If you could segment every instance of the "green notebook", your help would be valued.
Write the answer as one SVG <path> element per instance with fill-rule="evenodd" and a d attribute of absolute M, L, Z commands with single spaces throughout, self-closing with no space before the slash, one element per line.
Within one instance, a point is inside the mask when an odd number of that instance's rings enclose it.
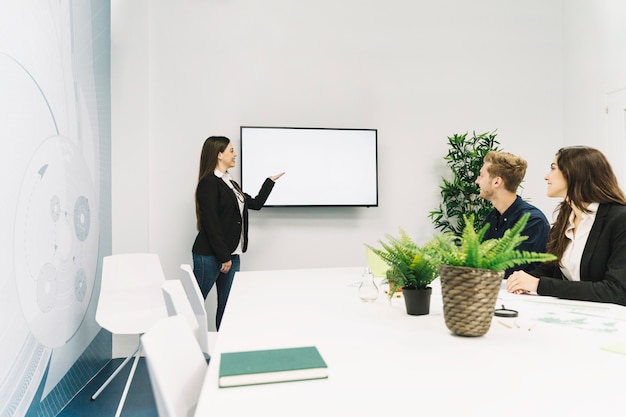
<path fill-rule="evenodd" d="M 219 374 L 219 387 L 226 387 L 271 383 L 302 380 L 328 378 L 328 373 L 326 364 L 315 346 L 302 347 L 222 353 Z"/>

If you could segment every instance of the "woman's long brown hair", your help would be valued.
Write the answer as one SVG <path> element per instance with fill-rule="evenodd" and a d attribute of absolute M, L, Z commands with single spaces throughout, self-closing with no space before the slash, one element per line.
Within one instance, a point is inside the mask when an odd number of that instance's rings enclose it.
<path fill-rule="evenodd" d="M 199 184 L 201 180 L 208 176 L 213 174 L 217 165 L 218 154 L 225 151 L 230 142 L 229 138 L 222 136 L 211 136 L 206 139 L 203 145 L 200 160 L 198 183 Z M 197 230 L 200 230 L 201 226 L 201 214 L 196 191 L 195 199 Z"/>
<path fill-rule="evenodd" d="M 557 152 L 556 157 L 557 166 L 562 173 L 567 183 L 567 193 L 565 199 L 557 207 L 554 212 L 558 212 L 557 218 L 551 229 L 547 247 L 547 251 L 557 256 L 559 262 L 570 240 L 565 235 L 573 205 L 579 208 L 584 212 L 589 212 L 585 205 L 591 203 L 615 203 L 626 205 L 626 197 L 619 187 L 617 179 L 605 155 L 596 149 L 583 146 L 563 147 Z"/>

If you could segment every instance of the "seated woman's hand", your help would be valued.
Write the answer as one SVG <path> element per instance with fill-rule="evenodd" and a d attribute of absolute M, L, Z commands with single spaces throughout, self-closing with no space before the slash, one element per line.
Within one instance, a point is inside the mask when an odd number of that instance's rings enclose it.
<path fill-rule="evenodd" d="M 523 271 L 516 271 L 511 274 L 507 280 L 506 285 L 506 290 L 509 292 L 518 294 L 536 292 L 538 287 L 539 279 Z"/>

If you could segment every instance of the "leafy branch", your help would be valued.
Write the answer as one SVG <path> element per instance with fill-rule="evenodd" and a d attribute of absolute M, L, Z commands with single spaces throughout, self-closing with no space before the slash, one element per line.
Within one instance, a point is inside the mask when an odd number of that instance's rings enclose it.
<path fill-rule="evenodd" d="M 429 213 L 435 228 L 444 232 L 451 232 L 460 237 L 465 225 L 464 215 L 473 214 L 480 225 L 492 208 L 491 203 L 479 197 L 480 189 L 475 182 L 478 176 L 486 154 L 492 150 L 499 150 L 495 130 L 477 135 L 474 131 L 470 138 L 467 132 L 463 134 L 455 134 L 448 138 L 449 150 L 444 159 L 452 174 L 452 179 L 442 178 L 443 183 L 440 187 L 442 200 L 437 208 Z"/>

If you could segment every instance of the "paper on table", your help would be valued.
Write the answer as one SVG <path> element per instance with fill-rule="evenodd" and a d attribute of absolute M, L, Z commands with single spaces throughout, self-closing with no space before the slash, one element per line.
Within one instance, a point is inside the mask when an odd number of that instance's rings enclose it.
<path fill-rule="evenodd" d="M 500 297 L 498 302 L 518 311 L 520 317 L 542 323 L 555 324 L 576 329 L 605 333 L 617 333 L 621 330 L 626 332 L 626 319 L 619 317 L 615 310 L 615 306 L 601 303 L 583 303 L 538 296 L 537 297 L 527 298 L 521 303 L 519 299 L 514 302 L 510 299 L 504 300 Z"/>
<path fill-rule="evenodd" d="M 617 342 L 608 345 L 602 346 L 601 349 L 607 351 L 621 354 L 626 355 L 626 342 Z"/>

